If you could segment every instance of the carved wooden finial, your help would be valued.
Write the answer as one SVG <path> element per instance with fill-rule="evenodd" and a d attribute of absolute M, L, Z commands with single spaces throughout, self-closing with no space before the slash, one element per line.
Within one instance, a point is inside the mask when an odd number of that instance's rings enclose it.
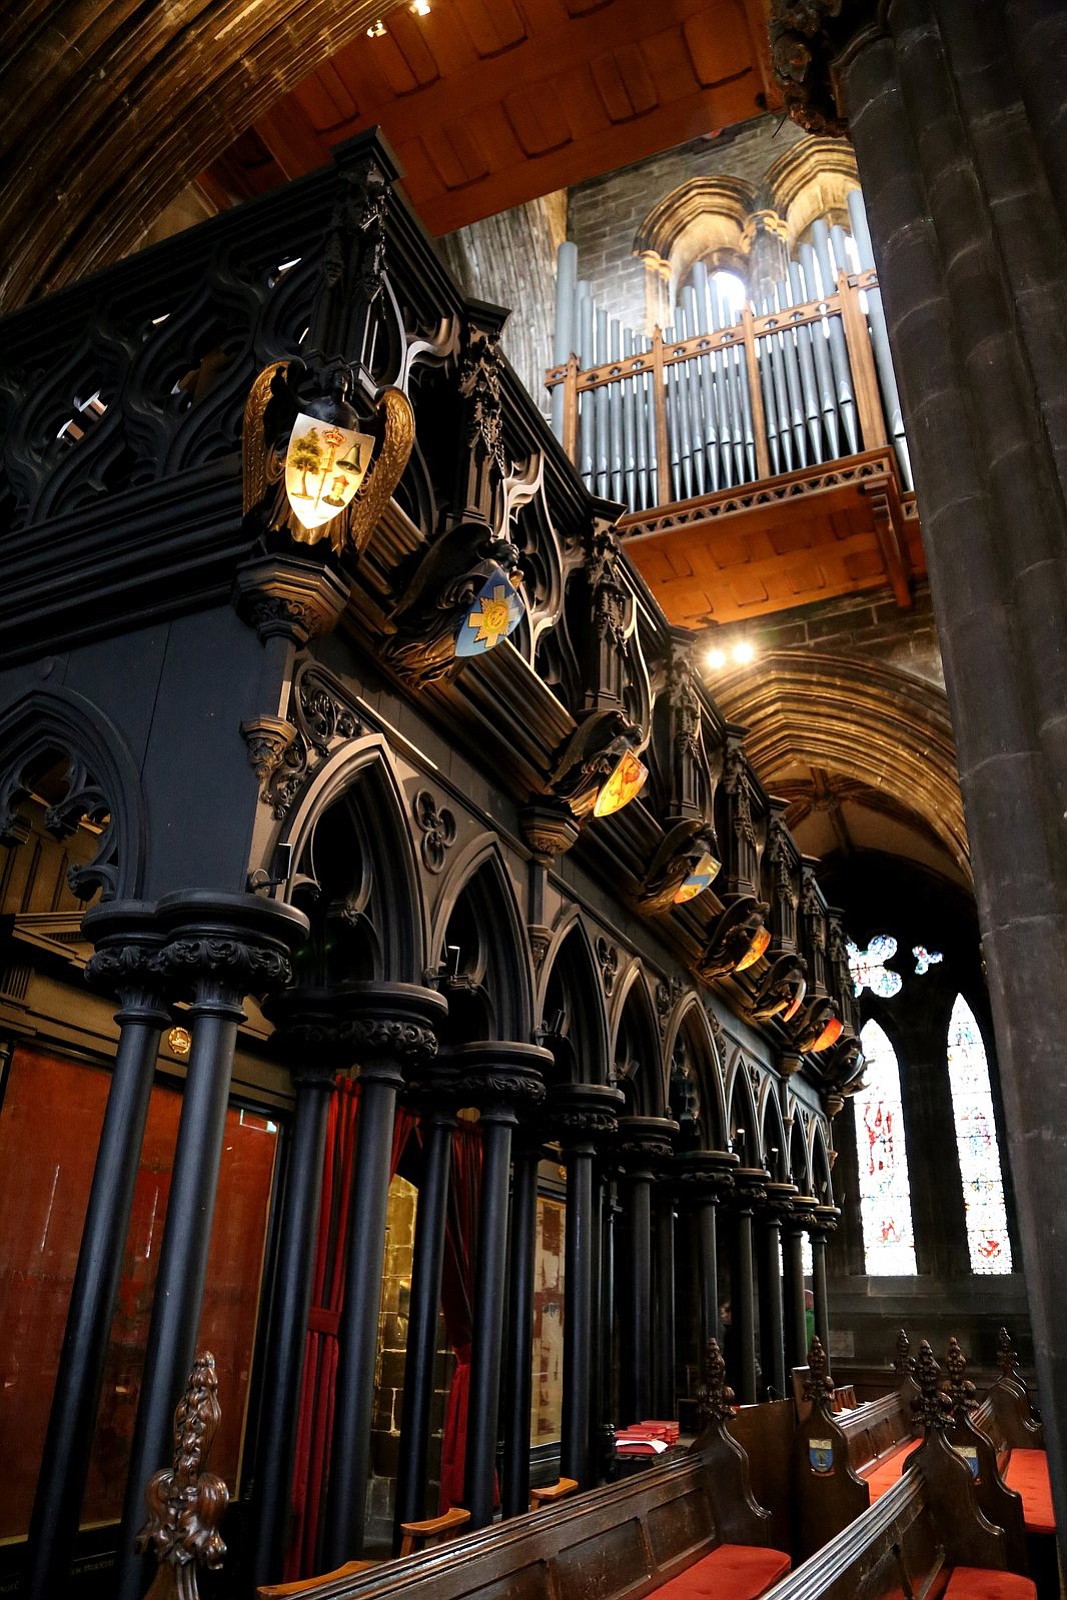
<path fill-rule="evenodd" d="M 698 1415 L 702 1428 L 711 1423 L 724 1423 L 734 1414 L 734 1391 L 725 1382 L 725 1362 L 717 1339 L 709 1338 L 706 1345 L 702 1371 L 702 1381 L 697 1394 Z"/>
<path fill-rule="evenodd" d="M 942 1393 L 939 1388 L 941 1372 L 928 1341 L 923 1340 L 920 1345 L 915 1374 L 920 1393 L 912 1403 L 912 1409 L 925 1428 L 944 1428 L 952 1416 L 952 1403 L 948 1396 Z"/>
<path fill-rule="evenodd" d="M 808 1354 L 808 1374 L 804 1386 L 804 1399 L 816 1403 L 824 1403 L 828 1408 L 831 1402 L 834 1388 L 833 1380 L 828 1370 L 828 1359 L 824 1348 L 819 1338 L 814 1336 Z"/>
<path fill-rule="evenodd" d="M 1002 1326 L 997 1332 L 997 1358 L 1000 1371 L 1003 1377 L 1008 1378 L 1018 1377 L 1018 1357 L 1013 1347 L 1011 1338 L 1006 1328 Z"/>
<path fill-rule="evenodd" d="M 945 1364 L 948 1374 L 948 1379 L 945 1386 L 945 1392 L 951 1401 L 954 1413 L 967 1412 L 974 1410 L 977 1404 L 975 1387 L 972 1381 L 966 1379 L 967 1359 L 955 1337 L 950 1337 Z"/>
<path fill-rule="evenodd" d="M 899 1376 L 903 1377 L 913 1374 L 915 1369 L 915 1360 L 910 1354 L 910 1342 L 903 1327 L 898 1334 L 896 1344 L 896 1352 L 893 1365 L 895 1371 Z"/>
<path fill-rule="evenodd" d="M 198 1600 L 197 1563 L 213 1569 L 219 1566 L 227 1548 L 216 1528 L 228 1503 L 229 1494 L 224 1481 L 204 1469 L 221 1418 L 214 1357 L 206 1352 L 197 1357 L 184 1395 L 174 1414 L 174 1464 L 153 1474 L 144 1493 L 150 1518 L 135 1540 L 139 1552 L 152 1549 L 160 1566 L 145 1600 Z"/>

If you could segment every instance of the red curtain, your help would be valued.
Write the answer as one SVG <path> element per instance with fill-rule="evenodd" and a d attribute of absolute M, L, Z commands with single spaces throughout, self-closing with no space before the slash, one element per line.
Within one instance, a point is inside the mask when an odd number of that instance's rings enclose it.
<path fill-rule="evenodd" d="M 457 1358 L 444 1417 L 441 1464 L 440 1507 L 441 1513 L 463 1501 L 466 1435 L 470 1376 L 474 1261 L 483 1153 L 480 1125 L 461 1122 L 454 1134 L 442 1282 L 442 1307 L 448 1339 Z"/>
<path fill-rule="evenodd" d="M 359 1100 L 359 1082 L 340 1076 L 328 1112 L 323 1182 L 298 1425 L 292 1496 L 294 1528 L 286 1564 L 287 1581 L 314 1573 L 323 1496 L 328 1474 L 338 1356 L 338 1334 L 344 1296 L 344 1277 Z M 389 1179 L 394 1176 L 415 1122 L 414 1114 L 401 1105 L 395 1117 Z"/>

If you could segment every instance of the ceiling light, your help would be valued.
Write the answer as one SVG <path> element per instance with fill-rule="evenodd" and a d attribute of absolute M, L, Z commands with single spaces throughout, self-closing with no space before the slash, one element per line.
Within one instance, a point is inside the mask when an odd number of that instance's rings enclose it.
<path fill-rule="evenodd" d="M 726 664 L 727 659 L 725 651 L 720 648 L 714 648 L 708 651 L 706 658 L 706 663 L 709 669 L 716 671 L 722 669 Z"/>
<path fill-rule="evenodd" d="M 428 15 L 431 11 L 431 7 L 428 0 L 412 0 L 409 9 L 412 14 L 420 17 Z"/>
<path fill-rule="evenodd" d="M 388 32 L 384 23 L 379 17 L 367 28 L 366 33 L 369 38 L 377 38 L 383 36 Z"/>
<path fill-rule="evenodd" d="M 732 646 L 732 657 L 735 664 L 739 665 L 749 665 L 755 658 L 756 652 L 754 644 L 747 640 L 739 640 Z"/>

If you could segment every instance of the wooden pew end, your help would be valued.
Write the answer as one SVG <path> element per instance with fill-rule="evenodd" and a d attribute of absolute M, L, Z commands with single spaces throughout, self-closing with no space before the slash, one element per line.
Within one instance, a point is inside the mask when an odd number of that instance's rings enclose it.
<path fill-rule="evenodd" d="M 575 1491 L 578 1487 L 577 1480 L 561 1476 L 556 1482 L 550 1485 L 535 1488 L 531 1489 L 530 1506 L 531 1513 L 552 1504 Z"/>

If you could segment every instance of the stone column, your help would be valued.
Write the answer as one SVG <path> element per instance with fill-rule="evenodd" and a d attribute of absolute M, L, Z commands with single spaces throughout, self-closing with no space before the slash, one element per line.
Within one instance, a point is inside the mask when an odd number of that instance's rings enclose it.
<path fill-rule="evenodd" d="M 805 1232 L 813 1225 L 813 1211 L 816 1201 L 813 1195 L 796 1195 L 792 1201 L 789 1214 L 782 1219 L 784 1268 L 785 1347 L 787 1374 L 795 1367 L 806 1365 L 808 1344 L 803 1259 L 803 1241 Z"/>
<path fill-rule="evenodd" d="M 129 1220 L 161 1031 L 170 1018 L 163 1002 L 158 956 L 162 940 L 146 905 L 113 903 L 87 912 L 83 926 L 97 947 L 86 972 L 91 983 L 118 997 L 119 1038 L 75 1274 L 30 1527 L 24 1584 L 27 1600 L 48 1600 L 67 1584 L 87 1473 Z"/>
<path fill-rule="evenodd" d="M 761 1255 L 762 1277 L 760 1300 L 761 1344 L 764 1383 L 774 1388 L 778 1398 L 787 1398 L 787 1382 L 781 1254 L 781 1232 L 783 1219 L 791 1215 L 791 1201 L 797 1193 L 796 1186 L 789 1183 L 769 1182 L 766 1186 L 766 1197 L 760 1213 L 763 1234 Z"/>
<path fill-rule="evenodd" d="M 421 1520 L 427 1515 L 426 1486 L 442 1278 L 451 1169 L 452 1138 L 456 1126 L 453 1072 L 441 1068 L 427 1072 L 418 1089 L 423 1147 L 423 1169 L 417 1202 L 405 1359 L 393 1553 L 400 1551 L 400 1523 Z"/>
<path fill-rule="evenodd" d="M 812 1251 L 813 1271 L 812 1275 L 816 1334 L 829 1355 L 830 1342 L 829 1325 L 829 1305 L 827 1283 L 826 1254 L 829 1235 L 835 1230 L 840 1213 L 837 1207 L 830 1205 L 816 1205 L 811 1212 L 812 1219 L 809 1229 Z"/>
<path fill-rule="evenodd" d="M 345 1285 L 338 1340 L 338 1356 L 323 1555 L 328 1570 L 362 1555 L 370 1465 L 371 1434 L 390 1163 L 397 1094 L 403 1082 L 402 1068 L 422 1065 L 435 1051 L 435 1029 L 447 1012 L 446 1000 L 437 992 L 414 985 L 395 983 L 359 983 L 346 986 L 344 1037 L 359 1066 L 360 1099 L 356 1128 L 350 1220 L 345 1263 Z"/>
<path fill-rule="evenodd" d="M 737 1341 L 740 1390 L 739 1399 L 742 1404 L 755 1404 L 758 1398 L 757 1353 L 757 1308 L 755 1279 L 754 1218 L 755 1210 L 764 1198 L 767 1173 L 761 1168 L 738 1167 L 734 1172 L 735 1194 L 735 1208 L 738 1229 L 737 1280 L 732 1298 L 732 1317 Z"/>
<path fill-rule="evenodd" d="M 159 957 L 162 971 L 177 989 L 192 993 L 188 1014 L 192 1039 L 125 1493 L 115 1584 L 116 1600 L 140 1600 L 147 1586 L 146 1561 L 135 1553 L 132 1542 L 145 1520 L 144 1491 L 149 1477 L 172 1458 L 172 1416 L 194 1359 L 236 1041 L 244 996 L 284 986 L 290 978 L 289 951 L 306 937 L 308 921 L 296 908 L 248 895 L 225 896 L 193 891 L 165 897 L 157 906 L 157 923 L 168 940 Z"/>
<path fill-rule="evenodd" d="M 493 1516 L 493 1486 L 500 1402 L 507 1237 L 507 1206 L 512 1137 L 521 1109 L 534 1110 L 544 1098 L 543 1074 L 553 1066 L 552 1053 L 532 1044 L 499 1043 L 473 1045 L 456 1051 L 453 1058 L 459 1080 L 460 1103 L 477 1105 L 483 1130 L 483 1163 L 473 1301 L 470 1386 L 465 1471 L 465 1499 L 474 1529 L 489 1525 Z"/>
<path fill-rule="evenodd" d="M 589 1084 L 563 1084 L 551 1091 L 550 1122 L 559 1137 L 567 1174 L 564 1285 L 564 1352 L 561 1463 L 561 1474 L 576 1479 L 582 1489 L 595 1483 L 591 1450 L 593 1403 L 594 1256 L 595 1252 L 594 1162 L 599 1140 L 616 1133 L 618 1110 L 625 1105 L 623 1093 L 612 1086 Z"/>
<path fill-rule="evenodd" d="M 720 1204 L 733 1190 L 732 1172 L 739 1164 L 739 1159 L 734 1153 L 723 1151 L 694 1151 L 676 1157 L 675 1170 L 683 1195 L 692 1198 L 694 1223 L 696 1228 L 699 1269 L 698 1284 L 698 1347 L 695 1353 L 697 1369 L 701 1369 L 709 1338 L 721 1339 L 719 1311 L 718 1256 L 718 1212 Z"/>
<path fill-rule="evenodd" d="M 627 1116 L 619 1118 L 619 1153 L 622 1167 L 623 1205 L 626 1222 L 619 1319 L 620 1335 L 619 1420 L 625 1426 L 650 1416 L 652 1407 L 652 1238 L 651 1193 L 656 1163 L 668 1159 L 677 1123 L 665 1118 Z"/>
<path fill-rule="evenodd" d="M 508 1287 L 508 1343 L 503 1405 L 504 1454 L 502 1480 L 502 1511 L 505 1518 L 521 1514 L 530 1508 L 531 1411 L 533 1390 L 532 1354 L 538 1172 L 543 1143 L 535 1122 L 532 1126 L 520 1126 L 513 1144 L 512 1185 Z"/>
<path fill-rule="evenodd" d="M 276 1276 L 266 1313 L 268 1324 L 262 1390 L 264 1398 L 252 1513 L 251 1566 L 253 1587 L 281 1582 L 289 1529 L 290 1499 L 322 1185 L 328 1111 L 336 1072 L 348 1062 L 348 1050 L 340 1038 L 335 995 L 305 990 L 287 992 L 268 1008 L 280 1049 L 290 1059 L 296 1102 L 278 1234 Z"/>
<path fill-rule="evenodd" d="M 672 1419 L 675 1411 L 675 1348 L 676 1344 L 675 1277 L 675 1198 L 669 1176 L 662 1174 L 656 1186 L 653 1213 L 653 1281 L 654 1329 L 653 1354 L 653 1413 L 656 1418 Z"/>
<path fill-rule="evenodd" d="M 1067 1310 L 1059 1279 L 1067 1244 L 1062 1175 L 1067 1168 L 1067 1093 L 1060 1020 L 1067 1006 L 1067 661 L 1067 386 L 1062 337 L 1067 320 L 1067 214 L 1061 109 L 1067 94 L 1064 9 L 1046 0 L 975 6 L 952 0 L 894 0 L 876 11 L 874 4 L 809 8 L 810 37 L 799 38 L 788 25 L 798 9 L 777 0 L 775 56 L 790 73 L 789 97 L 800 120 L 826 127 L 846 115 L 859 166 L 917 486 L 921 524 L 953 724 L 995 1028 L 1007 1134 L 1061 1552 L 1067 1547 Z"/>

